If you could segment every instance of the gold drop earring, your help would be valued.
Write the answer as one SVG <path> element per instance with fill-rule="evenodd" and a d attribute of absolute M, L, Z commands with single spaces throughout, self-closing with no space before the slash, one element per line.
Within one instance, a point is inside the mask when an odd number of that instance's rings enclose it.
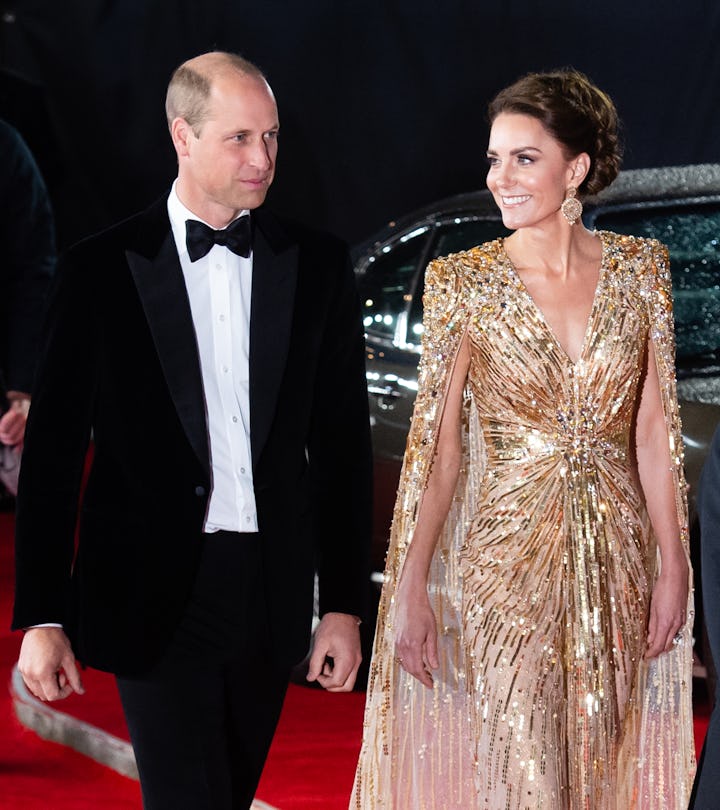
<path fill-rule="evenodd" d="M 577 189 L 573 186 L 569 186 L 566 191 L 566 196 L 561 206 L 561 212 L 569 224 L 572 225 L 579 220 L 582 214 L 583 208 L 581 201 L 577 197 Z"/>

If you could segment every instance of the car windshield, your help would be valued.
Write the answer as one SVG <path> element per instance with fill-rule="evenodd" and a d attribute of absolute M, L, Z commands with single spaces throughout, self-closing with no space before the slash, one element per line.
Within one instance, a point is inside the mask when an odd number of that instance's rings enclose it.
<path fill-rule="evenodd" d="M 618 211 L 599 212 L 594 221 L 596 228 L 644 237 L 656 238 L 668 246 L 670 253 L 679 373 L 685 368 L 717 363 L 720 359 L 720 202 Z"/>

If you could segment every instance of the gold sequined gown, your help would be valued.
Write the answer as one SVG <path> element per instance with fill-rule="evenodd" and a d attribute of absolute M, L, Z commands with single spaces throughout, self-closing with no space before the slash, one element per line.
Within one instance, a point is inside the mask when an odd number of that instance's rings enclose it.
<path fill-rule="evenodd" d="M 667 250 L 657 242 L 604 233 L 600 275 L 580 357 L 574 363 L 559 344 L 505 254 L 502 239 L 431 263 L 426 275 L 424 334 L 418 393 L 396 505 L 368 691 L 363 743 L 350 808 L 407 810 L 686 810 L 694 768 L 691 702 L 691 640 L 689 623 L 675 649 L 648 663 L 643 659 L 649 603 L 658 556 L 635 469 L 632 428 L 648 341 L 652 341 L 661 384 L 679 522 L 687 548 L 687 512 L 674 373 L 674 341 Z M 399 668 L 393 650 L 394 593 L 426 483 L 454 358 L 465 334 L 470 344 L 470 365 L 463 406 L 464 461 L 455 497 L 432 562 L 429 589 L 438 622 L 441 665 L 430 690 Z"/>

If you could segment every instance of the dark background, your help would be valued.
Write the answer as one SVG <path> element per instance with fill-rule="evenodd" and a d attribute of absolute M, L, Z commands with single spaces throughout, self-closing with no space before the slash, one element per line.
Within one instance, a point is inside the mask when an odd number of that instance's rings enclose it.
<path fill-rule="evenodd" d="M 560 2 L 549 0 L 401 0 L 284 2 L 277 0 L 19 0 L 0 0 L 0 115 L 17 125 L 35 152 L 48 181 L 56 213 L 61 247 L 145 206 L 167 189 L 174 176 L 174 158 L 164 120 L 164 93 L 171 70 L 189 56 L 215 48 L 239 51 L 266 71 L 278 99 L 282 128 L 278 174 L 269 199 L 275 210 L 335 231 L 355 243 L 391 219 L 440 196 L 477 188 L 483 184 L 487 130 L 484 111 L 491 95 L 523 73 L 571 64 L 584 71 L 614 98 L 624 121 L 626 168 L 720 161 L 720 4 L 715 0 L 623 0 Z"/>

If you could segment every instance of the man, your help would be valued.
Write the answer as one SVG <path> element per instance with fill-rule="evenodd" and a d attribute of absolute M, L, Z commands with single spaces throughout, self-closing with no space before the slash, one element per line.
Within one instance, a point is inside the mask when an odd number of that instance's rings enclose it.
<path fill-rule="evenodd" d="M 215 52 L 188 61 L 172 75 L 166 106 L 179 174 L 167 200 L 72 249 L 64 263 L 48 319 L 46 343 L 30 415 L 18 504 L 14 627 L 26 629 L 18 665 L 29 689 L 42 699 L 53 700 L 83 689 L 75 660 L 116 673 L 148 810 L 222 810 L 249 807 L 282 704 L 290 667 L 307 652 L 315 569 L 319 572 L 321 617 L 307 675 L 332 691 L 351 690 L 360 661 L 358 621 L 365 586 L 370 504 L 370 447 L 359 305 L 345 247 L 332 238 L 280 221 L 260 208 L 274 175 L 279 120 L 272 92 L 258 68 L 235 55 Z M 91 429 L 94 437 L 93 462 L 81 504 L 77 553 L 72 544 L 83 467 Z"/>
<path fill-rule="evenodd" d="M 0 153 L 3 157 L 0 167 L 0 240 L 4 248 L 0 264 L 0 415 L 0 480 L 12 495 L 16 494 L 17 474 L 29 403 L 46 293 L 55 269 L 55 246 L 53 217 L 45 184 L 31 152 L 15 128 L 0 119 Z"/>

